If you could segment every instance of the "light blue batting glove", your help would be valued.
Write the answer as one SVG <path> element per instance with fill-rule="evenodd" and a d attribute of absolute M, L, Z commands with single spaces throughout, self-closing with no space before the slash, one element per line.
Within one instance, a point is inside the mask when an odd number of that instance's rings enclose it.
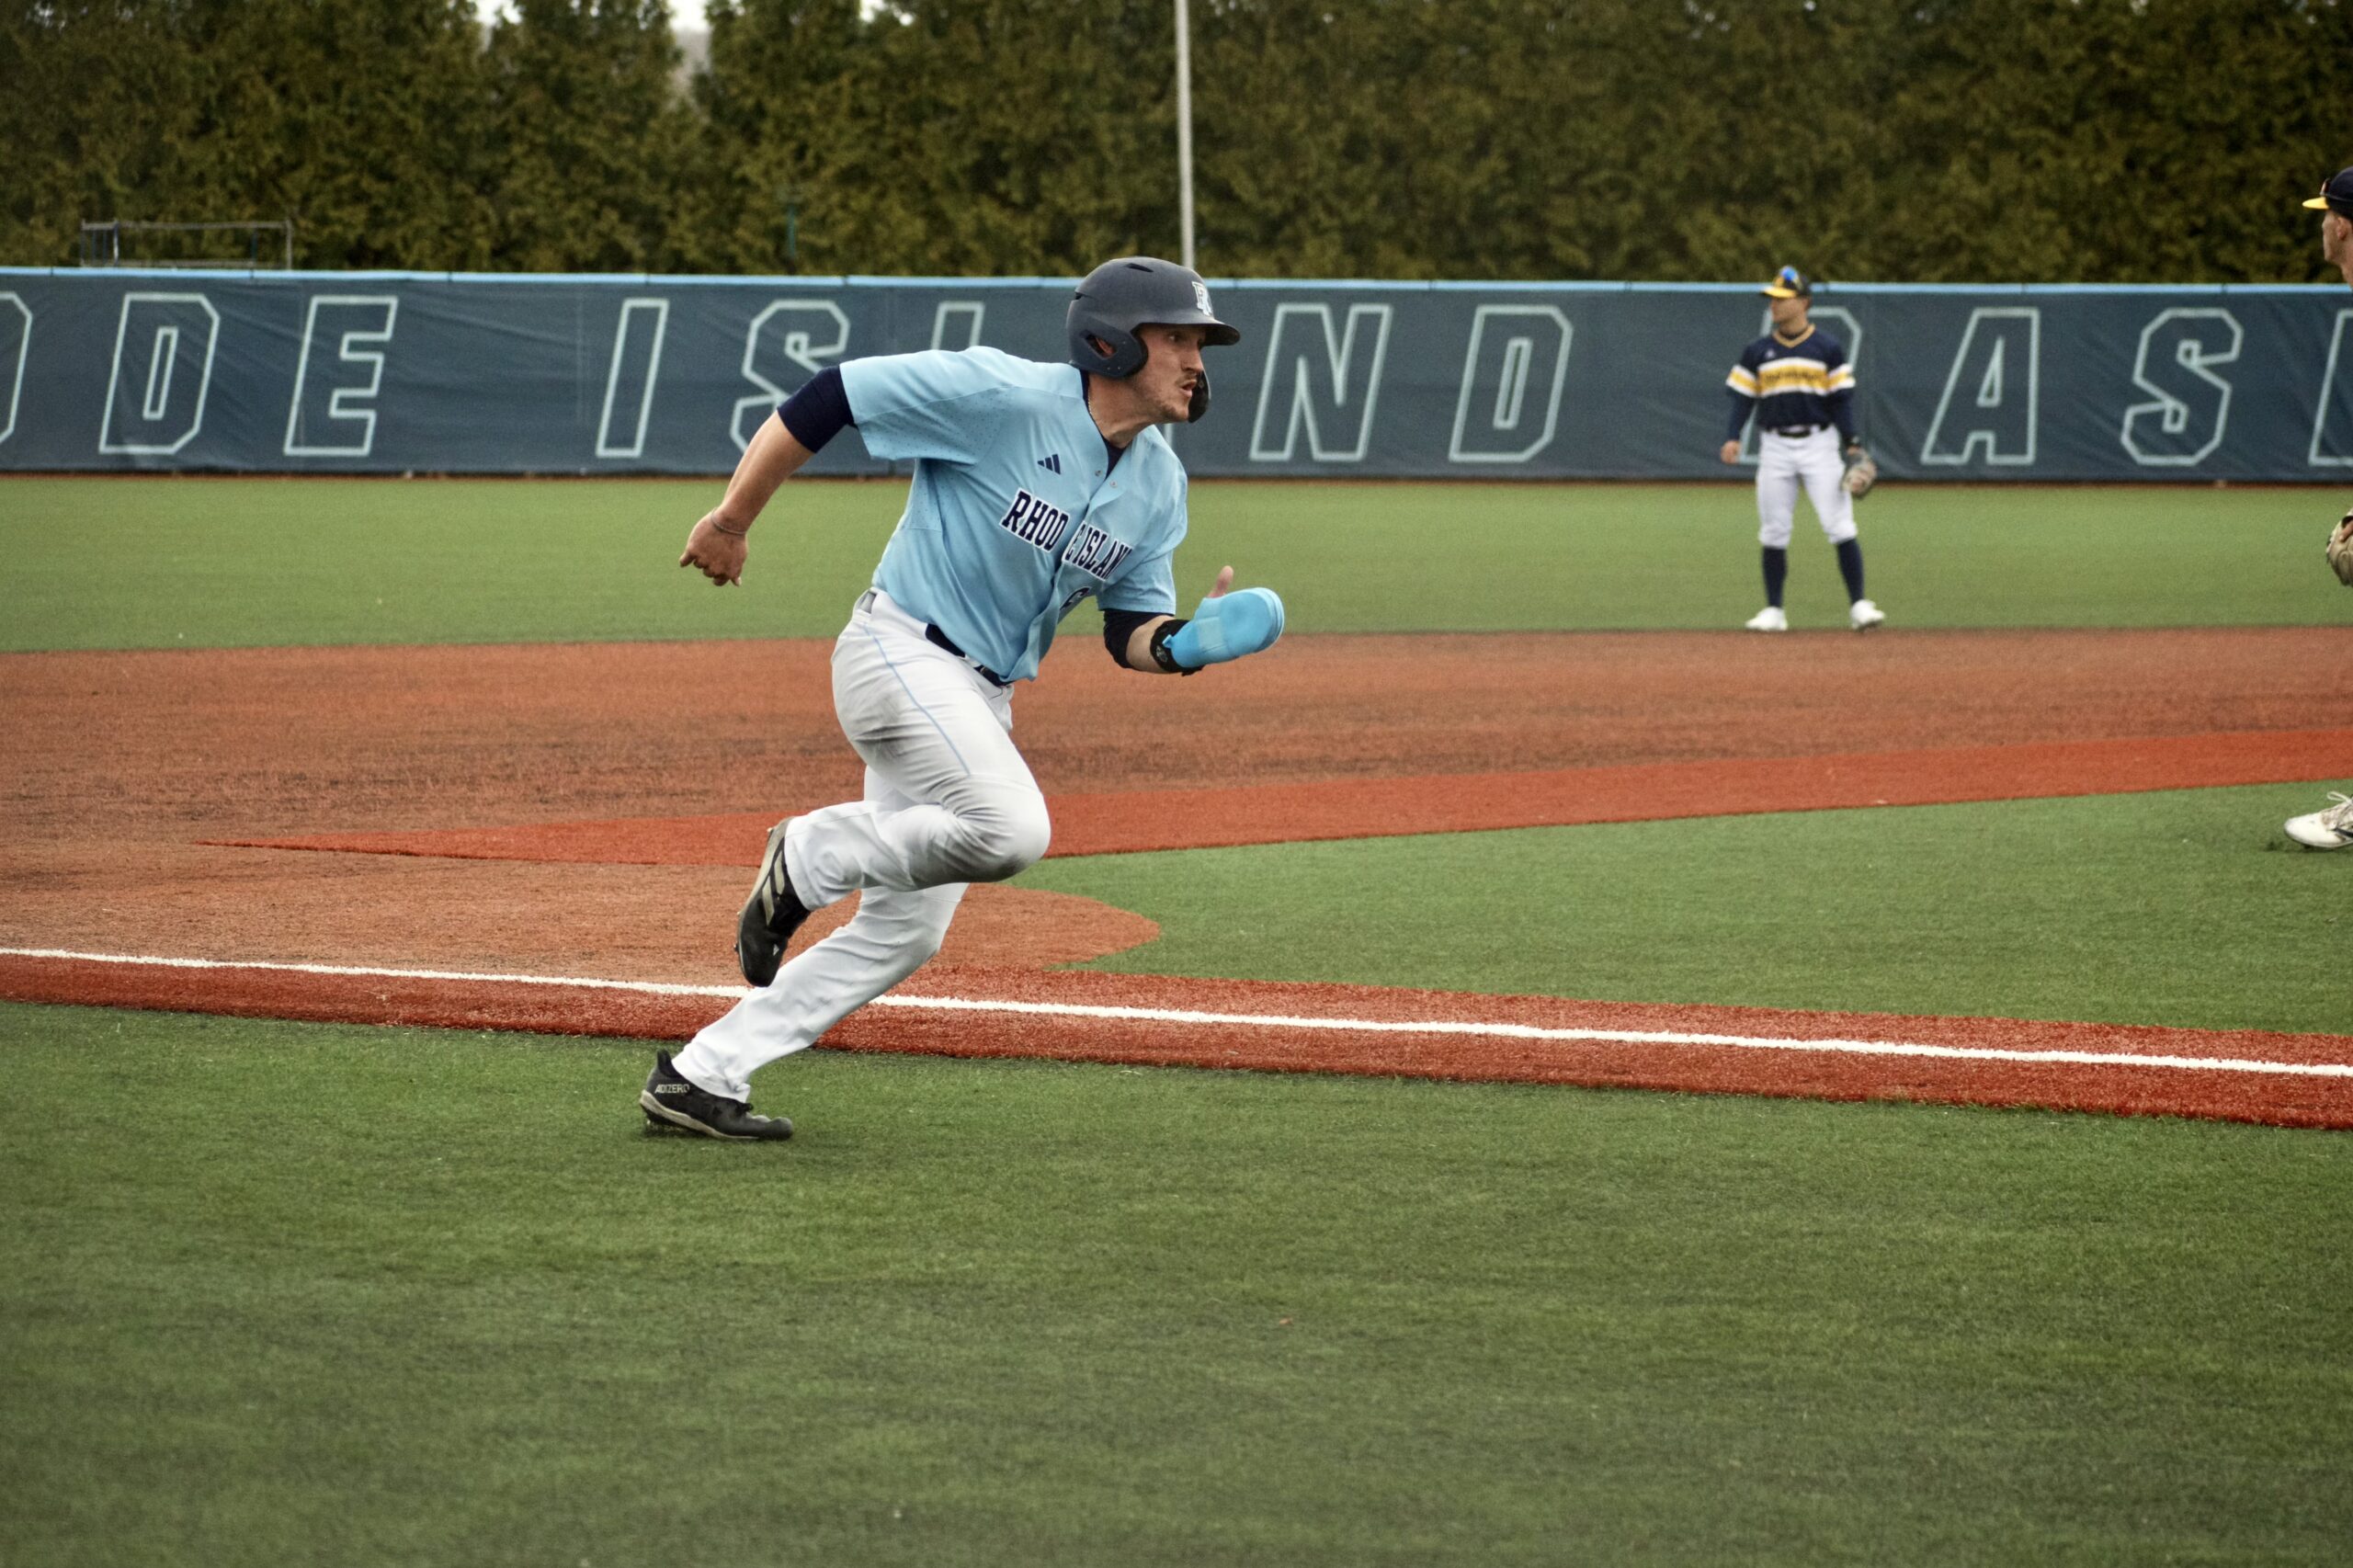
<path fill-rule="evenodd" d="M 1284 610 L 1280 598 L 1269 588 L 1251 587 L 1204 599 L 1190 620 L 1167 640 L 1166 649 L 1179 666 L 1193 670 L 1264 651 L 1278 640 L 1284 627 Z"/>

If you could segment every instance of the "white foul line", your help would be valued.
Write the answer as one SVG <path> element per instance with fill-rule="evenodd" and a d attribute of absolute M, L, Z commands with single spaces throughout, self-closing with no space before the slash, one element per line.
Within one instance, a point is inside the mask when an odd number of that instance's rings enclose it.
<path fill-rule="evenodd" d="M 2061 1050 L 2021 1051 L 1893 1041 L 1541 1027 L 1501 1022 L 1358 1019 L 885 994 L 868 1005 L 921 1010 L 1006 1014 L 1196 1026 L 1231 1026 L 1357 1034 L 1449 1035 L 1537 1041 L 1707 1046 L 1767 1051 L 1985 1062 L 2010 1064 L 2068 1064 L 2353 1079 L 2353 1063 L 2305 1063 L 2235 1058 L 2204 1058 Z M 242 971 L 370 978 L 494 983 L 613 991 L 655 995 L 741 999 L 747 988 L 487 972 L 94 953 L 55 949 L 0 948 L 0 956 L 202 971 Z"/>

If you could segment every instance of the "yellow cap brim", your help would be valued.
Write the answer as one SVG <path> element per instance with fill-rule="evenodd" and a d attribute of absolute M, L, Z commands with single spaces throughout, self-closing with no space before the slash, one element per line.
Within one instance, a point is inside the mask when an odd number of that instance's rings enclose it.
<path fill-rule="evenodd" d="M 2304 209 L 2320 210 L 2328 210 L 2330 205 L 2325 197 L 2317 197 L 2306 199 L 2301 204 Z"/>
<path fill-rule="evenodd" d="M 1776 299 L 1786 299 L 1801 297 L 1797 290 L 1773 286 L 1768 286 L 1759 291 L 1767 297 Z"/>

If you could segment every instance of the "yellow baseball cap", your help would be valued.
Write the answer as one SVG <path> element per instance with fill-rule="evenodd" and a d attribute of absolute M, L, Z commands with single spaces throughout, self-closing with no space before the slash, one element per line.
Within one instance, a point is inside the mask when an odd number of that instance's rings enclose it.
<path fill-rule="evenodd" d="M 1794 267 L 1785 265 L 1779 271 L 1773 280 L 1763 286 L 1761 292 L 1766 296 L 1776 299 L 1810 298 L 1813 289 L 1811 281 Z"/>
<path fill-rule="evenodd" d="M 2306 209 L 2333 210 L 2342 217 L 2353 218 L 2353 166 L 2340 171 L 2325 183 L 2318 196 L 2304 200 L 2302 204 Z"/>

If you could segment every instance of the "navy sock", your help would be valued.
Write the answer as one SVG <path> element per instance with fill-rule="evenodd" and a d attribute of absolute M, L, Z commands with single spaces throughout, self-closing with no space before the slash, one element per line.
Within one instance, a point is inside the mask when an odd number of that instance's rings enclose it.
<path fill-rule="evenodd" d="M 1839 541 L 1836 547 L 1838 565 L 1850 602 L 1865 598 L 1863 562 L 1859 538 Z"/>
<path fill-rule="evenodd" d="M 1784 585 L 1788 566 L 1788 549 L 1767 546 L 1762 548 L 1762 568 L 1768 606 L 1779 608 L 1782 605 Z"/>

